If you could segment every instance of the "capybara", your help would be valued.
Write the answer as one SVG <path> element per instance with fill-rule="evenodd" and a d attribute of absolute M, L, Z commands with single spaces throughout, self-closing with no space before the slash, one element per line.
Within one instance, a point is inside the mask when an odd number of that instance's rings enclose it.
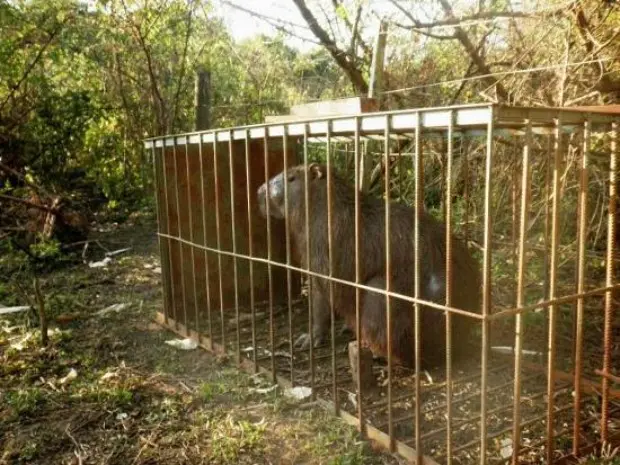
<path fill-rule="evenodd" d="M 262 214 L 266 215 L 266 202 L 269 197 L 270 215 L 276 218 L 285 218 L 285 181 L 288 194 L 288 212 L 293 259 L 298 266 L 306 268 L 308 258 L 310 271 L 329 275 L 327 190 L 328 168 L 324 165 L 313 163 L 294 167 L 273 177 L 258 189 L 258 201 Z M 355 189 L 332 168 L 331 173 L 331 220 L 333 277 L 355 282 Z M 383 200 L 360 193 L 359 207 L 360 219 L 360 244 L 359 248 L 361 283 L 379 289 L 386 289 L 385 224 L 385 204 Z M 421 281 L 420 290 L 422 299 L 441 304 L 445 303 L 446 226 L 425 212 L 420 212 L 419 240 Z M 415 209 L 399 203 L 390 202 L 391 291 L 409 296 L 414 296 L 414 237 Z M 452 307 L 480 313 L 481 281 L 479 267 L 463 242 L 452 237 Z M 387 357 L 386 299 L 384 294 L 362 290 L 360 302 L 361 334 L 356 337 L 377 356 Z M 410 367 L 414 366 L 414 304 L 391 297 L 392 331 L 392 359 L 395 363 Z M 440 366 L 445 360 L 445 316 L 442 310 L 421 306 L 421 348 L 422 367 Z M 326 340 L 330 327 L 329 284 L 327 279 L 310 277 L 314 324 L 312 328 L 315 346 Z M 351 330 L 356 331 L 355 286 L 333 283 L 333 308 Z M 454 315 L 452 321 L 454 357 L 462 355 L 473 346 L 469 336 L 475 319 Z M 308 169 L 310 258 L 306 256 L 305 171 Z M 295 343 L 304 347 L 309 345 L 309 335 L 303 335 Z"/>

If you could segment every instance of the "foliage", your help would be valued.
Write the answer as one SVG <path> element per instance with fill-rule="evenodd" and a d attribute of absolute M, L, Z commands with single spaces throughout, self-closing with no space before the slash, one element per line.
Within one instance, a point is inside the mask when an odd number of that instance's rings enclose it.
<path fill-rule="evenodd" d="M 210 69 L 212 76 L 212 126 L 223 126 L 261 122 L 265 115 L 283 112 L 290 103 L 301 98 L 319 98 L 334 94 L 339 72 L 322 51 L 306 56 L 287 46 L 282 35 L 271 40 L 260 36 L 235 45 L 222 22 L 205 3 L 194 1 L 155 2 L 115 0 L 84 3 L 70 0 L 24 0 L 13 2 L 2 0 L 0 4 L 0 63 L 0 161 L 24 175 L 30 182 L 79 205 L 81 209 L 97 211 L 106 204 L 114 210 L 139 206 L 150 186 L 152 171 L 141 141 L 147 136 L 193 130 L 193 80 L 197 70 Z M 23 182 L 0 171 L 0 187 L 12 194 Z"/>
<path fill-rule="evenodd" d="M 50 319 L 55 319 L 58 325 L 50 334 L 51 345 L 43 349 L 19 313 L 0 322 L 0 421 L 0 461 L 9 463 L 54 464 L 76 461 L 76 450 L 84 463 L 113 455 L 118 463 L 155 463 L 178 464 L 207 462 L 217 464 L 287 463 L 342 463 L 397 464 L 397 460 L 387 455 L 375 453 L 364 446 L 355 430 L 329 412 L 318 409 L 299 408 L 300 401 L 285 397 L 280 389 L 264 392 L 271 384 L 269 379 L 240 372 L 234 364 L 222 363 L 202 350 L 182 351 L 164 344 L 174 336 L 152 322 L 154 310 L 161 308 L 161 293 L 151 291 L 157 289 L 160 276 L 151 269 L 157 258 L 157 241 L 151 234 L 153 222 L 139 227 L 122 225 L 113 240 L 125 243 L 134 240 L 144 248 L 129 252 L 125 261 L 117 261 L 106 270 L 82 266 L 51 271 L 41 283 L 44 295 L 56 294 L 59 307 L 51 309 Z M 131 304 L 123 312 L 97 316 L 95 311 L 120 302 Z M 62 381 L 73 368 L 77 375 L 71 380 Z M 279 408 L 284 401 L 289 406 L 286 410 Z M 76 448 L 70 437 L 80 443 Z"/>

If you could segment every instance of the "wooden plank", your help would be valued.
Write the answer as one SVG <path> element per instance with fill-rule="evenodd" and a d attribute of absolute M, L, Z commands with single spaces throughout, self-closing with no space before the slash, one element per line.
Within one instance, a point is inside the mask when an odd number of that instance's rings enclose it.
<path fill-rule="evenodd" d="M 302 104 L 292 106 L 289 115 L 280 115 L 268 116 L 264 119 L 266 123 L 287 122 L 315 118 L 334 116 L 350 115 L 375 112 L 379 109 L 378 103 L 374 98 L 356 97 L 348 98 L 320 101 Z"/>
<path fill-rule="evenodd" d="M 605 113 L 614 114 L 620 114 L 620 104 L 614 104 L 612 105 L 604 105 L 584 106 L 580 106 L 566 107 L 567 109 L 571 109 L 583 111 L 588 111 Z"/>
<path fill-rule="evenodd" d="M 255 257 L 267 258 L 267 243 L 271 240 L 272 258 L 275 262 L 286 263 L 284 224 L 282 220 L 271 219 L 272 236 L 268 239 L 266 231 L 267 222 L 259 213 L 256 192 L 264 181 L 264 144 L 262 140 L 251 140 L 249 146 L 250 180 L 246 179 L 245 158 L 245 142 L 235 140 L 233 144 L 233 160 L 235 232 L 232 227 L 229 150 L 228 142 L 217 143 L 218 173 L 214 173 L 213 144 L 202 144 L 205 205 L 203 218 L 199 144 L 177 147 L 177 185 L 168 183 L 168 214 L 171 219 L 171 234 L 203 246 L 217 248 L 216 211 L 219 207 L 221 249 L 232 253 L 232 238 L 234 233 L 238 254 L 248 254 L 251 239 Z M 170 314 L 176 321 L 183 321 L 185 300 L 189 321 L 193 323 L 196 306 L 199 313 L 205 315 L 210 305 L 212 312 L 218 313 L 221 305 L 226 310 L 234 307 L 234 260 L 231 256 L 222 255 L 223 302 L 220 302 L 219 285 L 219 271 L 217 254 L 194 249 L 193 258 L 190 245 L 184 245 L 172 240 L 172 266 L 170 271 L 174 276 L 162 275 L 163 283 L 174 282 L 174 300 L 176 307 Z M 238 272 L 239 305 L 247 308 L 250 303 L 249 261 L 239 258 L 237 262 Z M 254 287 L 256 301 L 268 300 L 268 268 L 266 264 L 254 263 Z M 271 140 L 268 147 L 269 177 L 279 173 L 283 168 L 282 141 Z M 283 302 L 287 300 L 286 271 L 283 267 L 272 266 L 274 298 L 275 302 Z M 296 293 L 300 292 L 300 281 L 298 273 L 293 273 L 292 291 Z M 249 237 L 248 190 L 249 188 L 252 216 L 252 238 Z M 290 143 L 287 155 L 289 166 L 295 165 L 295 154 Z M 215 175 L 218 179 L 219 205 L 215 202 Z M 167 149 L 168 165 L 173 165 L 174 151 Z M 175 201 L 174 188 L 178 188 L 180 212 Z M 189 171 L 186 165 L 185 152 L 187 148 Z M 171 178 L 173 168 L 167 166 Z M 209 271 L 208 280 L 206 276 L 207 263 Z M 209 299 L 207 299 L 207 284 L 209 288 Z M 182 290 L 185 286 L 185 299 Z"/>

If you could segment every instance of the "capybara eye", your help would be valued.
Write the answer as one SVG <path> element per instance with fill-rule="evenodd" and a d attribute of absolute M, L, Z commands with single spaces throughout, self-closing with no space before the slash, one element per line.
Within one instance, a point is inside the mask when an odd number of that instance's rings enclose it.
<path fill-rule="evenodd" d="M 297 177 L 293 174 L 289 174 L 287 179 L 289 183 L 290 182 L 293 182 L 296 178 Z"/>

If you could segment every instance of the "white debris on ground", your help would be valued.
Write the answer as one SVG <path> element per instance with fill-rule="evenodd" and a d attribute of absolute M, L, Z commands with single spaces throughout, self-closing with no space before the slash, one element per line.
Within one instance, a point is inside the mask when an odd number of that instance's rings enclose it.
<path fill-rule="evenodd" d="M 177 339 L 165 341 L 165 343 L 173 347 L 183 350 L 195 350 L 198 346 L 198 342 L 190 338 L 184 339 Z"/>
<path fill-rule="evenodd" d="M 275 391 L 278 386 L 277 384 L 272 385 L 272 386 L 264 388 L 251 388 L 250 387 L 249 392 L 259 394 L 266 394 Z"/>
<path fill-rule="evenodd" d="M 291 398 L 298 400 L 302 400 L 311 396 L 312 392 L 311 388 L 304 386 L 297 386 L 292 388 L 288 388 L 284 390 L 284 396 Z"/>
<path fill-rule="evenodd" d="M 68 374 L 64 377 L 59 380 L 59 383 L 62 385 L 66 384 L 77 378 L 77 371 L 73 368 L 71 368 Z"/>
<path fill-rule="evenodd" d="M 107 257 L 103 259 L 104 260 L 93 262 L 89 262 L 88 265 L 91 268 L 105 268 L 113 260 L 109 257 Z"/>
<path fill-rule="evenodd" d="M 119 304 L 114 304 L 107 307 L 97 312 L 96 313 L 97 316 L 104 316 L 112 312 L 119 312 L 130 306 L 130 303 L 117 303 Z"/>
<path fill-rule="evenodd" d="M 104 255 L 107 257 L 112 257 L 119 254 L 126 252 L 132 249 L 131 247 L 126 247 L 128 248 L 119 249 L 114 251 L 108 252 Z"/>
<path fill-rule="evenodd" d="M 7 307 L 0 305 L 0 315 L 14 313 L 16 313 L 29 310 L 32 307 L 28 306 L 17 306 Z"/>
<path fill-rule="evenodd" d="M 510 438 L 505 438 L 500 441 L 500 443 L 501 447 L 500 452 L 501 457 L 504 459 L 510 458 L 511 457 L 513 452 L 512 441 Z"/>
<path fill-rule="evenodd" d="M 491 346 L 491 350 L 497 353 L 504 354 L 513 355 L 515 351 L 513 347 L 509 346 Z M 540 352 L 531 350 L 523 349 L 521 351 L 522 355 L 535 356 L 540 356 L 544 355 Z"/>

